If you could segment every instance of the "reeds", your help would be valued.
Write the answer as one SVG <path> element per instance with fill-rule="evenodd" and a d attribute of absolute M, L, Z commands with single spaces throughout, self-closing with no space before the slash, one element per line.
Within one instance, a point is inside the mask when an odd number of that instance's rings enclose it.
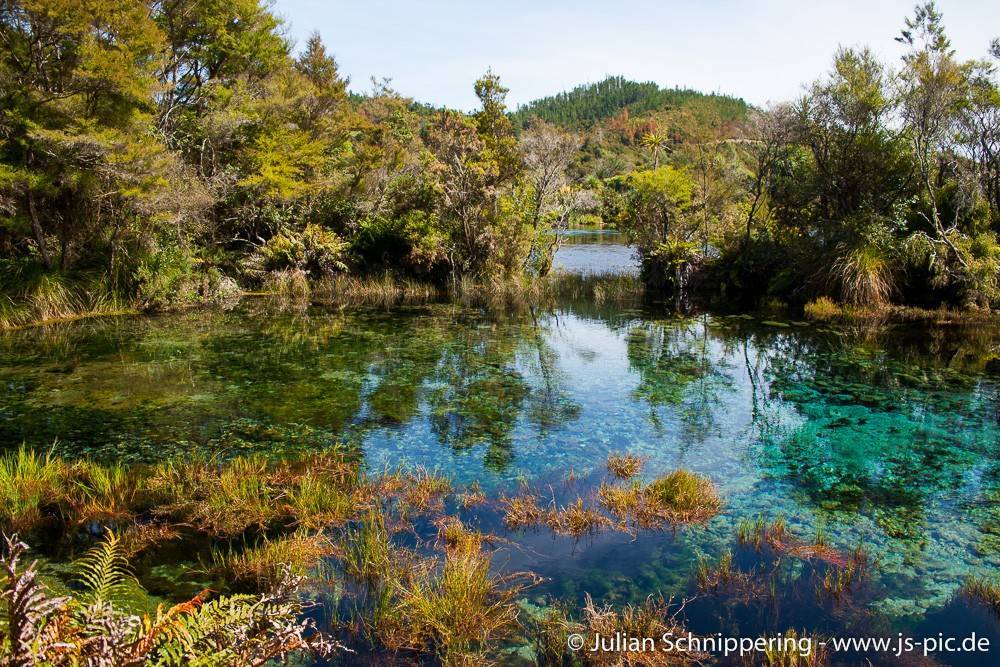
<path fill-rule="evenodd" d="M 433 653 L 445 665 L 483 664 L 490 650 L 496 643 L 513 635 L 519 629 L 517 597 L 524 586 L 519 577 L 491 574 L 491 560 L 488 555 L 477 550 L 465 548 L 447 550 L 443 563 L 427 575 L 399 585 L 396 600 L 387 616 L 383 617 L 379 635 L 386 644 L 401 649 Z"/>
<path fill-rule="evenodd" d="M 818 321 L 828 321 L 837 319 L 843 316 L 844 312 L 843 308 L 827 296 L 822 296 L 805 304 L 804 309 L 804 313 L 807 319 Z"/>
<path fill-rule="evenodd" d="M 592 507 L 585 506 L 582 498 L 578 498 L 576 501 L 564 507 L 548 512 L 545 518 L 545 522 L 555 533 L 579 538 L 585 535 L 594 533 L 604 526 L 610 525 L 611 521 L 605 516 Z"/>
<path fill-rule="evenodd" d="M 501 496 L 500 504 L 504 511 L 503 522 L 508 529 L 514 530 L 539 524 L 544 520 L 546 513 L 538 503 L 538 497 L 530 494 L 523 494 L 513 497 Z"/>
<path fill-rule="evenodd" d="M 583 647 L 592 647 L 597 640 L 619 637 L 636 638 L 639 642 L 621 642 L 610 650 L 582 651 L 576 653 L 589 665 L 642 665 L 646 667 L 693 664 L 702 662 L 710 657 L 706 654 L 692 650 L 689 644 L 674 642 L 672 646 L 660 644 L 660 639 L 667 636 L 679 637 L 687 635 L 687 631 L 677 617 L 680 607 L 675 611 L 670 600 L 651 597 L 639 605 L 625 605 L 617 609 L 609 605 L 599 608 L 588 594 L 582 617 Z"/>
<path fill-rule="evenodd" d="M 0 279 L 0 330 L 24 327 L 91 316 L 131 312 L 132 307 L 121 300 L 109 287 L 104 279 L 71 279 L 61 274 L 48 272 L 32 266 L 22 266 L 15 269 L 8 269 Z"/>

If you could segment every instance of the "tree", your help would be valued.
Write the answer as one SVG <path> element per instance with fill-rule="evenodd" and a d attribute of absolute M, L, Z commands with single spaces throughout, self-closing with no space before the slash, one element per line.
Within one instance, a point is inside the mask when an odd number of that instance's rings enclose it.
<path fill-rule="evenodd" d="M 640 140 L 640 145 L 644 148 L 650 151 L 653 157 L 653 170 L 659 168 L 659 156 L 661 151 L 666 151 L 669 146 L 669 138 L 666 134 L 655 131 L 644 133 Z"/>
<path fill-rule="evenodd" d="M 750 245 L 753 226 L 761 210 L 765 208 L 769 183 L 793 136 L 794 126 L 794 114 L 791 105 L 783 104 L 760 111 L 756 111 L 751 114 L 747 125 L 746 140 L 746 151 L 750 158 L 749 203 L 747 210 L 744 246 Z"/>
<path fill-rule="evenodd" d="M 900 75 L 899 94 L 902 118 L 911 138 L 919 177 L 930 210 L 930 221 L 938 241 L 946 245 L 964 268 L 969 264 L 950 237 L 956 232 L 956 226 L 946 229 L 941 217 L 937 190 L 933 180 L 939 172 L 938 163 L 954 132 L 967 88 L 967 69 L 955 60 L 951 44 L 945 33 L 941 15 L 932 1 L 916 6 L 914 17 L 905 19 L 905 26 L 897 40 L 911 48 L 903 57 L 903 69 Z"/>
<path fill-rule="evenodd" d="M 654 170 L 633 172 L 627 176 L 612 179 L 606 191 L 605 217 L 613 219 L 636 247 L 641 261 L 644 280 L 650 285 L 671 287 L 679 301 L 683 298 L 689 269 L 697 254 L 697 245 L 694 241 L 699 228 L 698 221 L 690 214 L 695 190 L 695 182 L 687 171 L 668 166 Z"/>
<path fill-rule="evenodd" d="M 565 171 L 581 146 L 579 138 L 574 135 L 561 131 L 539 119 L 520 138 L 519 144 L 525 170 L 525 186 L 530 194 L 530 202 L 527 213 L 528 222 L 535 233 L 531 251 L 525 259 L 525 263 L 534 262 L 539 273 L 543 275 L 549 271 L 554 253 L 560 239 L 559 235 L 550 233 L 553 227 L 562 227 L 575 207 L 576 198 L 568 195 L 570 188 Z"/>
<path fill-rule="evenodd" d="M 109 274 L 116 274 L 119 257 L 149 242 L 150 226 L 168 221 L 178 224 L 198 205 L 198 197 L 178 198 L 169 196 L 170 180 L 182 178 L 182 169 L 147 130 L 151 116 L 162 37 L 146 5 L 125 0 L 97 0 L 85 3 L 38 0 L 0 3 L 0 40 L 4 45 L 0 62 L 0 105 L 4 110 L 3 144 L 0 148 L 0 186 L 12 199 L 23 201 L 14 217 L 27 220 L 34 248 L 47 268 L 67 268 L 84 254 L 101 258 Z M 49 247 L 54 237 L 58 249 Z"/>

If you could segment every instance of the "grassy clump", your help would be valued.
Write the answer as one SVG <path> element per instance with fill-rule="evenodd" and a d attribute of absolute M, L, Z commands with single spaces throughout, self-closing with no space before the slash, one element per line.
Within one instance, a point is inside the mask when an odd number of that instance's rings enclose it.
<path fill-rule="evenodd" d="M 818 667 L 829 664 L 829 657 L 825 646 L 816 639 L 804 634 L 800 635 L 793 629 L 789 629 L 782 635 L 775 638 L 765 637 L 768 642 L 763 655 L 763 664 L 769 667 Z"/>
<path fill-rule="evenodd" d="M 964 594 L 970 597 L 981 601 L 989 606 L 998 614 L 1000 614 L 1000 580 L 981 577 L 974 577 L 967 580 L 961 589 Z"/>
<path fill-rule="evenodd" d="M 315 284 L 313 291 L 314 298 L 318 301 L 339 305 L 363 305 L 384 307 L 403 304 L 419 304 L 431 302 L 444 298 L 447 294 L 442 288 L 430 283 L 415 281 L 411 279 L 399 279 L 388 273 L 378 276 L 360 277 L 340 274 L 329 277 Z"/>
<path fill-rule="evenodd" d="M 721 511 L 722 503 L 714 484 L 708 478 L 686 470 L 680 469 L 656 479 L 643 489 L 643 496 L 648 506 L 647 510 L 671 523 L 696 523 L 706 521 Z"/>
<path fill-rule="evenodd" d="M 74 278 L 58 273 L 49 272 L 36 265 L 20 264 L 15 267 L 8 267 L 0 273 L 0 330 L 17 328 L 52 322 L 76 319 L 84 317 L 128 312 L 129 306 L 120 299 L 108 285 L 106 279 L 83 276 Z"/>
<path fill-rule="evenodd" d="M 496 643 L 513 635 L 519 629 L 517 597 L 523 587 L 518 578 L 491 574 L 491 560 L 488 554 L 470 548 L 467 542 L 466 547 L 448 550 L 441 565 L 409 582 L 401 581 L 395 591 L 395 600 L 377 631 L 382 641 L 389 647 L 434 654 L 445 665 L 466 665 L 485 661 L 489 651 Z"/>
<path fill-rule="evenodd" d="M 397 550 L 392 541 L 392 533 L 389 529 L 385 513 L 380 506 L 375 506 L 357 523 L 348 527 L 340 542 L 339 552 L 345 574 L 361 582 L 372 583 L 385 578 L 395 572 L 398 563 Z"/>
<path fill-rule="evenodd" d="M 839 600 L 851 591 L 857 581 L 863 580 L 867 576 L 869 569 L 869 556 L 862 546 L 858 546 L 846 557 L 846 562 L 840 563 L 831 563 L 821 582 L 820 587 L 825 594 L 834 599 Z"/>
<path fill-rule="evenodd" d="M 609 472 L 619 479 L 630 479 L 639 473 L 645 462 L 644 458 L 637 455 L 629 454 L 619 454 L 613 453 L 608 456 L 607 463 L 607 468 Z"/>
<path fill-rule="evenodd" d="M 487 500 L 487 496 L 478 482 L 473 482 L 459 497 L 459 503 L 463 509 L 467 509 L 484 504 Z"/>
<path fill-rule="evenodd" d="M 323 558 L 332 554 L 333 550 L 330 540 L 318 534 L 296 533 L 271 540 L 265 539 L 259 544 L 247 548 L 239 552 L 227 552 L 214 551 L 212 556 L 214 569 L 232 581 L 252 584 L 257 589 L 265 589 L 274 585 L 289 571 L 296 575 L 303 576 L 316 567 Z"/>
<path fill-rule="evenodd" d="M 808 319 L 818 321 L 827 321 L 840 318 L 844 313 L 843 309 L 838 304 L 828 297 L 822 296 L 805 304 L 804 309 L 804 314 Z"/>
<path fill-rule="evenodd" d="M 515 497 L 502 496 L 499 501 L 504 510 L 504 524 L 509 529 L 514 530 L 543 523 L 547 513 L 539 505 L 537 496 L 529 494 L 523 494 Z"/>
<path fill-rule="evenodd" d="M 617 609 L 611 606 L 597 607 L 588 594 L 582 616 L 582 622 L 577 631 L 584 636 L 584 647 L 594 646 L 596 637 L 613 638 L 618 633 L 629 637 L 653 639 L 653 646 L 639 647 L 635 651 L 627 644 L 622 651 L 604 651 L 586 652 L 584 659 L 588 665 L 642 665 L 648 667 L 693 664 L 700 663 L 710 657 L 706 654 L 675 646 L 673 651 L 666 651 L 657 640 L 671 633 L 675 638 L 687 634 L 687 630 L 672 611 L 671 601 L 651 597 L 639 605 L 625 605 Z"/>
<path fill-rule="evenodd" d="M 546 519 L 546 524 L 557 534 L 572 536 L 578 538 L 595 532 L 599 529 L 611 523 L 609 519 L 594 508 L 585 506 L 582 498 L 578 498 L 575 502 L 548 513 Z"/>
<path fill-rule="evenodd" d="M 264 290 L 279 297 L 292 300 L 304 300 L 309 298 L 311 293 L 311 286 L 307 274 L 302 269 L 288 269 L 269 273 L 265 278 L 263 286 Z"/>
<path fill-rule="evenodd" d="M 103 466 L 87 461 L 80 461 L 72 472 L 75 479 L 75 488 L 70 490 L 71 502 L 74 506 L 74 516 L 78 522 L 101 521 L 113 521 L 118 522 L 131 518 L 134 514 L 140 501 L 139 483 L 140 477 L 137 470 L 129 468 L 119 463 Z"/>
<path fill-rule="evenodd" d="M 5 526 L 14 531 L 24 531 L 32 528 L 42 521 L 44 508 L 57 505 L 66 499 L 64 480 L 67 466 L 49 453 L 41 455 L 22 447 L 15 452 L 9 452 L 0 457 L 0 519 Z"/>
<path fill-rule="evenodd" d="M 469 529 L 459 518 L 446 516 L 435 522 L 438 528 L 437 543 L 447 552 L 480 552 L 487 537 L 478 531 Z"/>
<path fill-rule="evenodd" d="M 268 463 L 264 458 L 256 457 L 236 457 L 222 468 L 219 474 L 210 478 L 202 500 L 194 506 L 189 514 L 190 520 L 205 531 L 218 535 L 239 535 L 251 527 L 265 528 L 278 516 L 277 500 L 279 493 L 268 473 Z"/>

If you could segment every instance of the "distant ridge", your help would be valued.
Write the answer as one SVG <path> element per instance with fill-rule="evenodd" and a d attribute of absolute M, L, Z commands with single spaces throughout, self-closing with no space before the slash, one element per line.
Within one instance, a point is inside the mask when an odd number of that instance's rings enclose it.
<path fill-rule="evenodd" d="M 534 117 L 538 117 L 550 123 L 568 128 L 585 128 L 616 115 L 627 108 L 631 116 L 684 106 L 696 100 L 707 100 L 718 107 L 720 115 L 724 120 L 739 120 L 747 114 L 748 104 L 740 98 L 724 95 L 703 93 L 692 89 L 662 88 L 654 82 L 636 82 L 621 76 L 609 76 L 600 82 L 580 85 L 571 90 L 530 102 L 518 108 L 512 115 L 514 122 L 523 127 Z"/>

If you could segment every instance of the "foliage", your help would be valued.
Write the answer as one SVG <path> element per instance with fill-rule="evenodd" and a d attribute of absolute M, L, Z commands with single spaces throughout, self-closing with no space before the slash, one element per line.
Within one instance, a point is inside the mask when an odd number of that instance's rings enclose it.
<path fill-rule="evenodd" d="M 296 600 L 296 590 L 302 580 L 287 573 L 270 592 L 260 596 L 236 595 L 219 597 L 206 602 L 207 591 L 193 599 L 165 610 L 160 606 L 153 615 L 138 616 L 116 605 L 113 597 L 125 587 L 134 585 L 128 577 L 118 541 L 112 534 L 78 565 L 85 592 L 79 597 L 54 597 L 39 580 L 35 562 L 22 570 L 19 564 L 28 547 L 15 536 L 5 538 L 3 564 L 7 575 L 2 594 L 5 610 L 0 656 L 6 664 L 135 664 L 264 665 L 271 660 L 296 654 L 329 656 L 342 647 L 317 632 L 312 621 L 302 618 L 303 605 Z"/>
<path fill-rule="evenodd" d="M 720 95 L 707 95 L 691 89 L 664 89 L 652 82 L 642 83 L 628 80 L 620 76 L 610 76 L 599 82 L 579 86 L 570 91 L 534 101 L 518 109 L 514 116 L 515 121 L 526 126 L 535 116 L 547 122 L 565 127 L 584 127 L 609 118 L 627 109 L 630 113 L 635 114 L 671 107 L 679 107 L 696 100 L 706 98 L 719 107 L 722 112 L 731 119 L 740 118 L 747 110 L 747 104 L 741 99 Z"/>

